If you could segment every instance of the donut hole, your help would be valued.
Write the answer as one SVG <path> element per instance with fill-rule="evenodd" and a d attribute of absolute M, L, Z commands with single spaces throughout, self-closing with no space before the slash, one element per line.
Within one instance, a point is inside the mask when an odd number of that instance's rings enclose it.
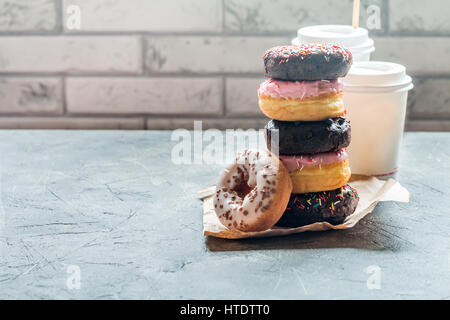
<path fill-rule="evenodd" d="M 234 192 L 241 198 L 245 198 L 246 195 L 250 193 L 253 188 L 249 186 L 246 180 L 242 180 L 231 190 Z"/>

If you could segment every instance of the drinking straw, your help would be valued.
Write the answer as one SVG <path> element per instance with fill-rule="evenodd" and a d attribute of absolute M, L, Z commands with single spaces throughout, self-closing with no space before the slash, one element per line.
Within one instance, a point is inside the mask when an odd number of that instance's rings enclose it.
<path fill-rule="evenodd" d="M 359 24 L 359 20 L 360 4 L 360 0 L 354 0 L 353 3 L 353 13 L 352 24 L 353 28 L 357 29 Z"/>

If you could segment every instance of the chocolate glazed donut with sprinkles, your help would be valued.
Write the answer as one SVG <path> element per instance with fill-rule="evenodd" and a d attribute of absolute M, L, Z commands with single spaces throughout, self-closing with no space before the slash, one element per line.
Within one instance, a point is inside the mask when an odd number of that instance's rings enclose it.
<path fill-rule="evenodd" d="M 288 205 L 284 214 L 277 223 L 278 226 L 287 227 L 298 227 L 311 224 L 317 222 L 328 222 L 334 225 L 340 224 L 344 221 L 346 217 L 354 212 L 359 201 L 359 197 L 356 190 L 348 184 L 335 190 L 312 193 L 298 194 L 294 194 L 290 197 Z"/>
<path fill-rule="evenodd" d="M 287 170 L 277 157 L 268 151 L 258 151 L 246 150 L 237 155 L 236 159 L 224 170 L 216 187 L 216 193 L 214 197 L 214 206 L 215 212 L 221 223 L 227 228 L 246 232 L 267 230 L 273 226 L 279 219 L 283 213 L 287 205 L 292 189 L 292 183 Z"/>
<path fill-rule="evenodd" d="M 298 46 L 292 45 L 280 46 L 269 49 L 264 55 L 265 75 L 271 78 L 280 80 L 295 81 L 334 79 L 346 76 L 352 64 L 352 55 L 349 50 L 341 46 L 326 44 L 324 45 L 316 44 L 314 45 L 302 45 Z"/>

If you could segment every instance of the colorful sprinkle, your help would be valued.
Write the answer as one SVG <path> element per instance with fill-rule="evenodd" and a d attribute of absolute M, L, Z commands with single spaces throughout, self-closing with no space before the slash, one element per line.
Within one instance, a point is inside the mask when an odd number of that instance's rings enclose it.
<path fill-rule="evenodd" d="M 325 54 L 324 59 L 328 62 L 330 62 L 330 56 L 336 52 L 342 56 L 343 60 L 347 60 L 352 61 L 352 55 L 350 51 L 344 47 L 336 45 L 328 44 L 315 44 L 307 45 L 304 44 L 300 45 L 289 45 L 273 47 L 265 52 L 264 57 L 270 54 L 278 55 L 285 60 L 280 60 L 279 64 L 283 63 L 288 62 L 291 56 L 300 57 L 302 59 L 309 54 L 312 54 L 319 51 Z"/>

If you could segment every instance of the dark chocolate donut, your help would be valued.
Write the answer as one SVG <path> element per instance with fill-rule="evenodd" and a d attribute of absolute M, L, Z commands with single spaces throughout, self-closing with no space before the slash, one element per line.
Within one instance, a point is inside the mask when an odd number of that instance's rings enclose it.
<path fill-rule="evenodd" d="M 350 121 L 343 117 L 337 117 L 328 119 L 324 121 L 316 121 L 310 122 L 302 121 L 290 122 L 286 121 L 270 120 L 265 127 L 265 136 L 268 149 L 276 154 L 283 155 L 295 155 L 310 154 L 334 151 L 347 147 L 350 143 L 351 137 Z"/>
<path fill-rule="evenodd" d="M 334 225 L 340 224 L 344 221 L 346 217 L 350 215 L 354 212 L 359 201 L 359 198 L 356 190 L 347 184 L 339 189 L 314 193 L 296 194 L 292 194 L 289 200 L 286 210 L 276 225 L 283 227 L 298 227 L 318 222 L 328 222 Z"/>
<path fill-rule="evenodd" d="M 303 45 L 297 46 L 293 45 L 279 46 L 269 49 L 264 55 L 265 75 L 271 78 L 283 80 L 330 80 L 345 76 L 349 70 L 352 63 L 352 55 L 350 51 L 342 46 L 332 45 L 323 45 L 313 44 L 311 45 Z"/>

